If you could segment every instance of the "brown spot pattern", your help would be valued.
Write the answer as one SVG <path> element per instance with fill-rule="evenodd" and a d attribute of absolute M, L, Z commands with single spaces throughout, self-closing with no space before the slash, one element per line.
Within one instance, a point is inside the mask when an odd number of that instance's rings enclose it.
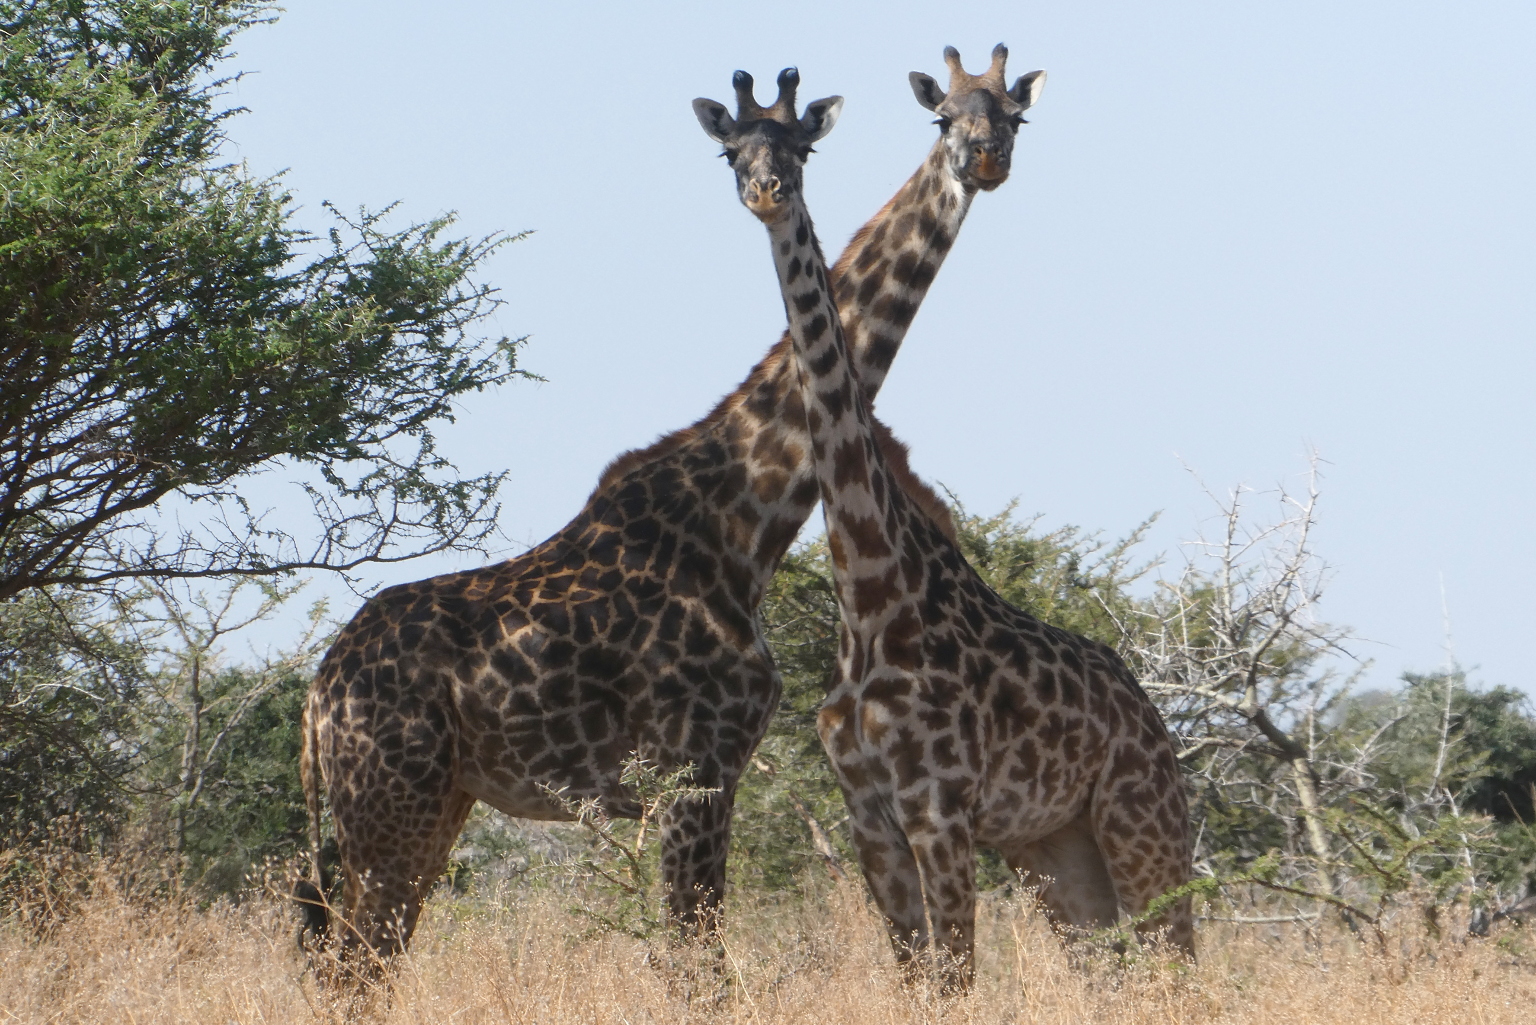
<path fill-rule="evenodd" d="M 967 565 L 942 525 L 935 524 L 892 466 L 852 369 L 860 357 L 850 356 L 830 304 L 793 303 L 785 268 L 793 261 L 813 269 L 819 257 L 814 243 L 769 224 L 777 255 L 828 524 L 842 621 L 838 677 L 817 724 L 847 800 L 854 843 L 900 959 L 927 958 L 936 946 L 948 949 L 951 985 L 969 984 L 975 916 L 974 849 L 979 843 L 1000 849 L 1013 867 L 1040 883 L 1045 912 L 1064 934 L 1111 924 L 1119 910 L 1136 915 L 1153 899 L 1188 880 L 1191 854 L 1187 811 L 1172 743 L 1155 708 L 1113 650 L 1044 624 L 1000 599 Z M 1168 939 L 1193 953 L 1192 921 L 1187 899 L 1138 929 L 1144 933 L 1167 929 Z M 932 280 L 926 262 L 904 252 L 890 266 L 887 277 L 914 283 Z M 810 222 L 798 191 L 789 199 L 797 226 Z M 913 231 L 914 212 L 893 218 L 892 235 Z M 889 324 L 903 315 L 899 303 L 889 302 L 879 310 Z"/>
<path fill-rule="evenodd" d="M 667 768 L 692 764 L 698 784 L 722 788 L 714 798 L 678 803 L 662 821 L 662 864 L 672 915 L 685 930 L 709 926 L 723 895 L 734 788 L 778 701 L 781 686 L 756 623 L 756 611 L 773 571 L 816 505 L 818 490 L 790 338 L 786 333 L 734 391 L 697 423 L 613 460 L 577 516 L 549 540 L 509 562 L 389 588 L 368 601 L 341 633 L 320 667 L 306 702 L 302 767 L 317 857 L 322 795 L 329 803 L 341 856 L 343 944 L 391 954 L 407 945 L 425 892 L 442 872 L 463 823 L 477 798 L 518 816 L 558 818 L 544 786 L 600 800 L 612 815 L 634 815 L 638 807 L 617 781 L 624 760 L 637 753 Z M 829 275 L 817 251 L 810 275 L 837 300 L 837 315 L 864 325 L 853 337 L 865 395 L 877 393 L 924 290 L 886 276 L 900 251 L 926 246 L 922 237 L 893 238 L 885 227 L 892 218 L 928 218 L 936 241 L 923 259 L 936 268 L 967 211 L 932 183 L 949 173 L 943 146 L 936 145 L 910 181 L 857 233 Z M 942 504 L 908 473 L 903 482 L 926 508 Z M 905 450 L 882 428 L 891 463 L 906 468 Z"/>

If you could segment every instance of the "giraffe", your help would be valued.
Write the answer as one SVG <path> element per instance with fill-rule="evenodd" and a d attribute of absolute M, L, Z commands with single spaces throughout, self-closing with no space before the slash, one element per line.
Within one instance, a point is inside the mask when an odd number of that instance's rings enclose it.
<path fill-rule="evenodd" d="M 322 790 L 329 803 L 339 854 L 343 952 L 366 949 L 387 957 L 406 947 L 428 888 L 442 872 L 463 824 L 477 800 L 513 816 L 550 820 L 570 818 L 545 788 L 599 801 L 608 816 L 636 816 L 639 805 L 619 783 L 624 762 L 639 755 L 666 771 L 691 764 L 697 786 L 719 789 L 713 797 L 678 801 L 661 821 L 662 871 L 670 916 L 685 934 L 711 929 L 722 898 L 734 790 L 779 701 L 781 687 L 756 612 L 770 579 L 819 498 L 787 334 L 705 418 L 611 462 L 578 515 L 551 538 L 508 562 L 383 589 L 344 626 L 318 670 L 305 703 L 301 768 L 310 818 L 312 877 L 295 886 L 307 928 L 320 943 L 332 938 L 320 869 Z M 831 275 L 865 389 L 875 395 L 977 192 L 993 190 L 1007 178 L 1015 122 L 984 106 L 955 113 L 916 172 L 853 238 Z M 874 424 L 892 471 L 934 517 L 948 517 L 941 501 L 907 472 L 904 446 Z M 919 102 L 933 107 L 931 78 L 913 73 Z"/>
<path fill-rule="evenodd" d="M 843 790 L 861 866 L 903 964 L 935 966 L 949 988 L 965 988 L 971 979 L 975 905 L 975 847 L 991 846 L 1034 885 L 1050 921 L 1063 933 L 1112 925 L 1120 907 L 1133 915 L 1189 878 L 1191 851 L 1187 812 L 1172 741 L 1158 712 L 1113 649 L 1038 621 L 995 595 L 966 563 L 953 542 L 901 486 L 873 432 L 867 398 L 856 376 L 801 186 L 809 144 L 826 133 L 840 110 L 841 97 L 812 102 L 797 121 L 793 108 L 798 72 L 786 68 L 774 106 L 758 107 L 748 74 L 736 72 L 737 116 L 712 99 L 694 101 L 705 132 L 724 146 L 743 204 L 766 225 L 789 323 L 822 503 L 842 623 L 836 669 L 817 727 Z M 1136 928 L 1143 934 L 1165 930 L 1172 943 L 1193 955 L 1188 898 Z M 954 60 L 951 95 L 974 82 Z M 980 77 L 1001 86 L 1001 60 Z"/>

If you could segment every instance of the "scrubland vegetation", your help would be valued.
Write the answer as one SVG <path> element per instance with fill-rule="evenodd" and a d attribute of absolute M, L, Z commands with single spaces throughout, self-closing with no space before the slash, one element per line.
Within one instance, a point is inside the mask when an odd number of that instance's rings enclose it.
<path fill-rule="evenodd" d="M 1413 919 L 1392 928 L 1385 949 L 1371 949 L 1338 922 L 1249 926 L 1207 922 L 1200 931 L 1201 963 L 1176 966 L 1144 950 L 1124 962 L 1089 950 L 1070 958 L 1020 895 L 993 894 L 980 909 L 977 985 L 969 997 L 945 998 L 898 979 L 883 931 L 859 884 L 808 883 L 807 889 L 737 904 L 718 950 L 678 949 L 614 932 L 591 932 L 571 903 L 603 898 L 566 885 L 471 895 L 440 894 L 431 902 L 412 949 L 394 974 L 388 997 L 374 991 L 366 1009 L 383 1022 L 849 1022 L 1265 1022 L 1350 1023 L 1525 1022 L 1536 999 L 1536 963 L 1523 932 L 1504 925 L 1486 939 L 1468 938 L 1465 919 L 1445 920 L 1440 938 L 1430 938 Z M 260 896 L 202 906 L 190 893 L 170 894 L 125 866 L 96 864 L 68 883 L 80 887 L 66 914 L 27 925 L 13 916 L 0 931 L 0 1013 L 18 1022 L 244 1023 L 330 1021 L 362 1008 L 335 1002 L 307 971 L 295 944 L 292 912 L 282 901 Z"/>

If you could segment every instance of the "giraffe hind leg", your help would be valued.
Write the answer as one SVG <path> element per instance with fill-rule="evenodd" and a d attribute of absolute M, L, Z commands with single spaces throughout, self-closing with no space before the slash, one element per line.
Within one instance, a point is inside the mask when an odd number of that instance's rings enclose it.
<path fill-rule="evenodd" d="M 341 945 L 344 958 L 357 964 L 383 963 L 406 948 L 417 923 L 424 898 L 446 867 L 454 844 L 476 800 L 463 790 L 437 795 L 416 795 L 409 801 L 371 801 L 369 816 L 350 814 L 344 802 L 335 815 L 345 885 Z"/>
<path fill-rule="evenodd" d="M 1054 932 L 1066 942 L 1114 925 L 1117 915 L 1117 899 L 1114 885 L 1094 835 L 1091 820 L 1085 815 L 1041 839 L 1006 849 L 1003 854 L 1011 870 L 1020 876 L 1024 885 L 1036 888 L 1036 899 Z"/>
<path fill-rule="evenodd" d="M 1179 786 L 1178 770 L 1169 751 L 1166 766 L 1156 766 L 1152 774 L 1142 773 L 1108 781 L 1094 801 L 1093 818 L 1095 838 L 1122 908 L 1134 918 L 1143 915 L 1151 902 L 1185 884 L 1190 878 L 1191 845 L 1187 809 Z M 1160 939 L 1178 949 L 1189 959 L 1195 958 L 1191 899 L 1186 895 L 1162 912 L 1136 925 L 1137 935 L 1145 940 Z"/>

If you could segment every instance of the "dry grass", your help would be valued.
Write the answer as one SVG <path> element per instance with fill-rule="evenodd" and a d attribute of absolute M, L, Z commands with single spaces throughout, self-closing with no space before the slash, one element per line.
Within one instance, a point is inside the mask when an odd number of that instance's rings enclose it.
<path fill-rule="evenodd" d="M 372 1008 L 379 1020 L 403 1023 L 537 1022 L 542 1023 L 725 1022 L 804 1023 L 951 1022 L 1186 1022 L 1423 1023 L 1529 1022 L 1536 1003 L 1536 973 L 1529 958 L 1511 952 L 1524 937 L 1514 933 L 1487 941 L 1447 941 L 1383 957 L 1366 955 L 1343 933 L 1309 937 L 1290 926 L 1265 928 L 1208 925 L 1201 934 L 1202 962 L 1192 970 L 1147 963 L 1126 968 L 1074 967 L 1033 915 L 1015 904 L 993 903 L 983 911 L 977 988 L 965 999 L 945 1000 L 899 985 L 882 932 L 856 889 L 776 908 L 739 908 L 727 936 L 723 963 L 704 955 L 648 954 L 645 945 L 626 938 L 571 939 L 582 927 L 556 893 L 474 903 L 441 898 L 430 905 L 412 953 L 398 972 L 390 1001 Z M 290 911 L 272 899 L 200 910 L 183 900 L 133 901 L 103 884 L 42 938 L 15 920 L 0 925 L 0 1023 L 284 1023 L 334 1020 L 338 1017 L 302 967 Z"/>

